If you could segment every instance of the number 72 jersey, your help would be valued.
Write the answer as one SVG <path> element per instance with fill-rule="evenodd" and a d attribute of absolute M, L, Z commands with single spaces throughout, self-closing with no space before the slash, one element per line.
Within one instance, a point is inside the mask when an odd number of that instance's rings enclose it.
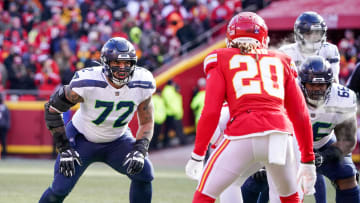
<path fill-rule="evenodd" d="M 341 85 L 336 83 L 332 83 L 330 92 L 324 104 L 316 109 L 309 106 L 309 112 L 312 125 L 314 141 L 314 148 L 318 149 L 325 145 L 334 135 L 334 129 L 337 125 L 354 116 L 355 116 L 357 110 L 356 97 L 355 93 L 351 90 Z"/>
<path fill-rule="evenodd" d="M 135 68 L 132 78 L 128 84 L 119 89 L 115 88 L 109 84 L 103 71 L 102 65 L 97 67 L 86 68 L 76 72 L 70 84 L 71 89 L 83 98 L 84 102 L 80 103 L 80 107 L 74 115 L 72 121 L 77 130 L 85 136 L 90 141 L 97 143 L 109 142 L 121 137 L 128 128 L 128 124 L 131 120 L 139 104 L 152 95 L 155 90 L 155 81 L 151 73 L 146 69 L 139 67 Z"/>

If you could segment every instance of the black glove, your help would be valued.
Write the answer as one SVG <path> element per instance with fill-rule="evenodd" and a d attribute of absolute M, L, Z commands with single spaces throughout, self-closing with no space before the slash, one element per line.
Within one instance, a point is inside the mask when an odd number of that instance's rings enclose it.
<path fill-rule="evenodd" d="M 331 145 L 330 146 L 325 149 L 326 150 L 320 151 L 319 152 L 323 159 L 323 163 L 321 164 L 332 163 L 337 163 L 342 161 L 343 159 L 343 155 L 341 149 L 338 148 L 338 147 Z"/>
<path fill-rule="evenodd" d="M 127 169 L 127 173 L 130 175 L 134 175 L 142 171 L 142 170 L 144 166 L 144 161 L 146 154 L 147 156 L 147 152 L 149 145 L 149 140 L 145 138 L 144 139 L 138 140 L 136 141 L 134 145 L 134 149 L 127 154 L 124 161 L 123 166 L 127 165 L 128 163 Z"/>
<path fill-rule="evenodd" d="M 255 181 L 259 182 L 263 182 L 267 181 L 267 177 L 265 168 L 261 168 L 261 169 L 252 175 L 252 177 L 253 177 Z"/>
<path fill-rule="evenodd" d="M 70 147 L 62 151 L 60 151 L 60 168 L 59 166 L 60 173 L 67 177 L 72 177 L 75 173 L 75 163 L 73 162 L 77 161 L 76 162 L 80 167 L 82 164 L 82 162 L 79 155 L 75 150 Z"/>
<path fill-rule="evenodd" d="M 316 151 L 315 153 L 314 151 L 315 157 L 315 164 L 316 168 L 320 167 L 323 163 L 324 162 L 323 157 L 320 153 Z"/>

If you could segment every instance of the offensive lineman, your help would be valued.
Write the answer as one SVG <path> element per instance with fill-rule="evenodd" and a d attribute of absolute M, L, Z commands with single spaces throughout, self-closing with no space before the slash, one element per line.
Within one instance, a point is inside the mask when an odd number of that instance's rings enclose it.
<path fill-rule="evenodd" d="M 357 106 L 355 93 L 351 90 L 339 84 L 333 82 L 333 75 L 329 63 L 319 56 L 308 57 L 299 71 L 300 84 L 307 102 L 313 129 L 314 141 L 314 150 L 318 155 L 321 160 L 317 166 L 318 179 L 316 184 L 325 184 L 324 176 L 330 179 L 336 190 L 336 202 L 356 203 L 360 203 L 360 193 L 356 178 L 357 170 L 352 160 L 351 153 L 355 147 L 356 143 L 356 131 L 357 125 L 356 114 Z M 316 190 L 315 197 L 317 203 L 326 203 L 326 190 L 322 191 Z"/>
<path fill-rule="evenodd" d="M 147 151 L 153 132 L 153 106 L 151 97 L 155 90 L 155 80 L 149 71 L 141 67 L 136 66 L 137 59 L 133 45 L 125 39 L 120 37 L 116 37 L 108 40 L 104 45 L 101 51 L 101 66 L 86 68 L 76 72 L 70 84 L 65 86 L 54 93 L 45 105 L 45 121 L 54 138 L 59 153 L 54 168 L 54 179 L 51 185 L 43 194 L 39 202 L 62 202 L 71 191 L 80 177 L 89 165 L 95 162 L 103 162 L 122 174 L 127 175 L 131 180 L 129 199 L 131 203 L 150 203 L 152 196 L 153 167 L 147 156 Z M 80 107 L 65 128 L 61 114 L 77 103 L 80 103 Z M 128 126 L 136 110 L 138 115 L 139 125 L 135 140 Z"/>

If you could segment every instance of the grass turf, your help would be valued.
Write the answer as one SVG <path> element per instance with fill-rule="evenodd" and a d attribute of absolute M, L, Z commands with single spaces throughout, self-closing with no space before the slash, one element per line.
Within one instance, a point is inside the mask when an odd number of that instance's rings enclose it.
<path fill-rule="evenodd" d="M 52 178 L 54 160 L 39 160 L 17 159 L 0 160 L 0 202 L 28 203 L 37 202 L 45 189 L 50 185 Z M 124 203 L 128 202 L 129 185 L 130 181 L 126 176 L 118 174 L 106 165 L 97 163 L 90 166 L 70 194 L 65 200 L 66 203 L 77 203 L 81 202 L 90 203 L 108 203 L 119 202 Z M 153 203 L 190 203 L 196 186 L 196 182 L 189 179 L 185 176 L 183 167 L 169 167 L 163 166 L 155 167 L 155 179 L 153 182 Z M 334 189 L 328 183 L 328 202 L 334 202 Z M 306 197 L 304 203 L 311 203 L 315 202 L 313 197 Z"/>

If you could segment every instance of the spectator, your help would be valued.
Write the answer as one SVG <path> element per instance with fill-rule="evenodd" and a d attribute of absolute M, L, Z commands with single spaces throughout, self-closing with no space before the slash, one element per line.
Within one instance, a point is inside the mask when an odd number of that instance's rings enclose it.
<path fill-rule="evenodd" d="M 182 123 L 183 113 L 183 105 L 182 96 L 179 92 L 179 87 L 174 81 L 170 80 L 169 80 L 167 84 L 165 86 L 162 91 L 162 96 L 164 100 L 166 108 L 166 113 L 167 115 L 165 123 L 165 129 L 164 136 L 163 145 L 165 148 L 170 146 L 170 139 L 169 135 L 170 129 L 171 129 L 175 130 L 176 136 L 180 141 L 181 146 L 186 144 L 185 134 L 184 136 L 183 131 L 183 127 Z"/>
<path fill-rule="evenodd" d="M 0 96 L 0 132 L 1 144 L 2 148 L 1 157 L 4 158 L 7 156 L 7 134 L 11 124 L 10 117 L 10 112 L 7 107 L 3 102 L 3 98 L 4 97 Z"/>
<path fill-rule="evenodd" d="M 204 106 L 205 99 L 205 95 L 206 79 L 204 78 L 200 78 L 199 80 L 198 78 L 197 86 L 198 90 L 195 94 L 191 102 L 190 106 L 193 112 L 195 119 L 195 129 L 197 126 L 198 122 L 200 118 L 201 113 Z"/>
<path fill-rule="evenodd" d="M 152 96 L 152 100 L 154 105 L 154 130 L 153 137 L 150 144 L 149 149 L 153 150 L 157 150 L 159 147 L 159 136 L 161 132 L 164 121 L 165 123 L 166 117 L 166 107 L 163 98 L 161 97 L 161 93 L 160 89 L 157 89 L 155 94 Z"/>
<path fill-rule="evenodd" d="M 41 95 L 39 96 L 48 99 L 51 94 L 55 89 L 61 82 L 61 81 L 57 64 L 51 59 L 46 59 L 42 64 L 42 68 L 40 72 L 36 73 L 35 78 L 35 83 L 38 88 L 38 90 L 42 91 Z"/>
<path fill-rule="evenodd" d="M 34 78 L 33 72 L 24 65 L 22 58 L 19 53 L 15 53 L 10 55 L 9 56 L 4 62 L 7 70 L 8 76 L 8 84 L 7 88 L 14 89 L 36 89 L 35 86 L 33 76 Z"/>

